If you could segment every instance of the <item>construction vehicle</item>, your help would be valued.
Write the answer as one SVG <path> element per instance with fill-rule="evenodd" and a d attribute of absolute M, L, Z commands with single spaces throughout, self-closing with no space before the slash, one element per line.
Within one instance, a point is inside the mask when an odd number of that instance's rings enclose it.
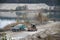
<path fill-rule="evenodd" d="M 23 31 L 24 31 L 26 27 L 24 24 L 19 24 L 15 26 L 10 29 L 14 32 Z"/>

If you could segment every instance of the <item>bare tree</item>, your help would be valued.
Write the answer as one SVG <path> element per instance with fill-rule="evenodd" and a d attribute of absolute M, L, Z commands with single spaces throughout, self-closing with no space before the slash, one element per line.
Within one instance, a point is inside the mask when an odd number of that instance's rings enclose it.
<path fill-rule="evenodd" d="M 39 11 L 37 18 L 37 20 L 41 22 L 42 24 L 42 15 Z"/>

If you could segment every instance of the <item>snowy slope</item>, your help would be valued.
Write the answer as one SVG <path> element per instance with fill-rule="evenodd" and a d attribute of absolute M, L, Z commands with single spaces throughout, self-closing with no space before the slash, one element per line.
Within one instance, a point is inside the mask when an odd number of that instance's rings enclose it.
<path fill-rule="evenodd" d="M 0 20 L 0 28 L 4 28 L 6 25 L 16 22 L 13 20 Z"/>

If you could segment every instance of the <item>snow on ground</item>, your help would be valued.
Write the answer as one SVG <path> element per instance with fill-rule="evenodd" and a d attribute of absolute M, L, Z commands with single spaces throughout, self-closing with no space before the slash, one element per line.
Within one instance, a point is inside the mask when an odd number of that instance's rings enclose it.
<path fill-rule="evenodd" d="M 0 28 L 4 28 L 5 26 L 9 24 L 17 22 L 14 20 L 0 20 Z"/>
<path fill-rule="evenodd" d="M 31 37 L 32 40 L 32 37 L 37 37 L 38 34 L 41 38 L 44 38 L 47 37 L 48 35 L 52 35 L 57 33 L 56 28 L 58 29 L 57 27 L 58 27 L 58 23 L 60 25 L 60 22 L 51 22 L 44 25 L 37 25 L 37 28 L 38 30 L 33 32 L 23 31 L 23 32 L 12 32 L 12 31 L 7 31 L 6 33 L 7 33 L 7 39 L 9 39 L 11 37 L 11 39 L 16 39 L 19 40 L 19 39 L 28 39 L 28 37 Z M 12 21 L 10 20 L 10 21 L 6 21 L 6 20 L 3 21 L 3 20 L 0 20 L 0 22 L 2 22 L 1 24 L 2 24 L 2 26 L 0 28 L 3 28 L 3 26 L 15 22 L 15 21 Z M 3 24 L 5 24 L 3 25 Z M 60 26 L 59 26 L 60 27 Z"/>

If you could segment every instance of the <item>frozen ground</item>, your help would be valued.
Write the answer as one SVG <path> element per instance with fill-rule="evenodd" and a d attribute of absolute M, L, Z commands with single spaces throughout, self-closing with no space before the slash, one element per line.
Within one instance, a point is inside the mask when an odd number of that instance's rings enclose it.
<path fill-rule="evenodd" d="M 58 33 L 58 29 L 60 31 L 59 29 L 60 25 L 59 27 L 60 23 L 60 22 L 51 22 L 53 23 L 49 23 L 44 25 L 38 25 L 37 27 L 38 31 L 32 32 L 25 31 L 21 32 L 13 32 L 9 31 L 5 33 L 7 33 L 7 36 L 9 36 L 13 39 L 17 39 L 15 38 L 20 39 L 26 39 L 27 37 L 27 40 L 29 36 L 30 38 L 34 36 L 35 38 L 38 34 L 41 38 L 44 38 L 48 36 L 48 35 L 52 35 Z"/>
<path fill-rule="evenodd" d="M 7 33 L 7 39 L 9 39 L 10 38 L 19 40 L 20 39 L 25 39 L 23 38 L 27 39 L 29 36 L 31 39 L 32 35 L 34 36 L 38 36 L 35 34 L 37 34 L 43 38 L 44 38 L 49 35 L 52 35 L 58 33 L 58 29 L 60 32 L 60 22 L 47 22 L 49 23 L 42 25 L 44 24 L 40 25 L 37 25 L 37 27 L 38 31 L 32 32 L 25 31 L 21 32 L 15 32 L 9 31 L 5 32 Z M 0 28 L 2 28 L 7 25 L 16 21 L 12 20 L 0 20 Z"/>

